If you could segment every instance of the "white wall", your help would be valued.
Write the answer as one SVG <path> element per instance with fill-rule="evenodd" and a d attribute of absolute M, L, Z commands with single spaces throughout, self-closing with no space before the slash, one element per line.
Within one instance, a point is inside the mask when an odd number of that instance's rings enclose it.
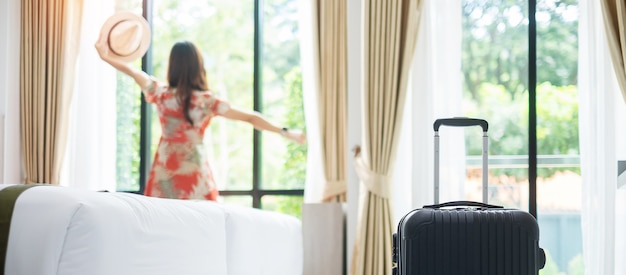
<path fill-rule="evenodd" d="M 0 2 L 0 37 L 4 38 L 0 45 L 0 65 L 0 182 L 5 183 L 18 183 L 22 181 L 21 160 L 21 154 L 19 118 L 19 114 L 20 110 L 19 105 L 19 74 L 20 36 L 20 0 L 4 0 Z"/>
<path fill-rule="evenodd" d="M 354 168 L 353 155 L 351 151 L 353 146 L 361 144 L 361 108 L 362 86 L 362 58 L 363 50 L 361 41 L 362 39 L 362 26 L 361 21 L 362 5 L 361 0 L 348 0 L 347 5 L 348 15 L 347 19 L 348 47 L 347 61 L 348 69 L 348 98 L 347 96 L 348 106 L 347 123 L 348 125 L 347 156 L 346 160 L 348 173 L 346 178 L 347 182 L 347 231 L 346 246 L 347 260 L 346 264 L 348 271 L 351 263 L 353 249 L 357 228 L 359 189 L 359 181 Z"/>

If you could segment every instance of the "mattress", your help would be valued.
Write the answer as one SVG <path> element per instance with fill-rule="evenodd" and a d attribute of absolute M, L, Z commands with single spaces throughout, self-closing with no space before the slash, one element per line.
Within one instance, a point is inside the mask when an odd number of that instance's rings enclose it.
<path fill-rule="evenodd" d="M 20 275 L 51 274 L 63 275 L 76 274 L 151 274 L 302 274 L 302 248 L 301 225 L 298 219 L 286 215 L 250 208 L 221 204 L 209 201 L 193 201 L 153 198 L 135 194 L 99 192 L 56 186 L 39 186 L 25 190 L 16 200 L 10 225 L 4 274 Z M 0 184 L 0 190 L 10 185 Z"/>
<path fill-rule="evenodd" d="M 301 224 L 299 220 L 293 217 L 273 212 L 232 205 L 220 205 L 226 216 L 227 263 L 229 275 L 251 275 L 255 274 L 272 275 L 292 275 L 303 274 L 303 244 Z"/>

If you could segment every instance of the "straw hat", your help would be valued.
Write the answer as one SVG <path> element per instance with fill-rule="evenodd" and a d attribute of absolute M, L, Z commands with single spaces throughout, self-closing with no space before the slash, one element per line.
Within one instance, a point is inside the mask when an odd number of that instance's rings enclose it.
<path fill-rule="evenodd" d="M 118 12 L 109 17 L 101 28 L 100 39 L 106 38 L 110 50 L 109 55 L 114 58 L 122 61 L 129 62 L 133 61 L 143 56 L 149 47 L 151 39 L 151 34 L 149 26 L 147 22 L 143 17 L 130 12 L 122 11 L 124 12 Z"/>

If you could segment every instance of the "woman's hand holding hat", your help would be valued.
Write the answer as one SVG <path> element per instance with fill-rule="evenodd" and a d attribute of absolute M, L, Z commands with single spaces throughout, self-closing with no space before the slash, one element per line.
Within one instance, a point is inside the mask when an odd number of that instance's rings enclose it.
<path fill-rule="evenodd" d="M 306 137 L 305 133 L 299 130 L 285 129 L 286 130 L 282 133 L 284 137 L 297 143 L 301 145 L 305 143 L 306 141 Z"/>
<path fill-rule="evenodd" d="M 115 13 L 106 20 L 101 29 L 100 36 L 95 46 L 101 58 L 107 62 L 118 61 L 122 63 L 126 63 L 131 62 L 141 57 L 145 54 L 149 47 L 151 39 L 151 33 L 148 22 L 141 16 L 130 12 L 123 11 Z"/>
<path fill-rule="evenodd" d="M 109 51 L 108 42 L 106 38 L 107 37 L 102 37 L 96 42 L 95 47 L 101 59 L 102 59 L 107 62 L 111 60 L 109 55 Z"/>
<path fill-rule="evenodd" d="M 132 77 L 139 86 L 143 87 L 151 82 L 150 77 L 144 72 L 135 68 L 129 64 L 144 55 L 148 49 L 151 39 L 151 35 L 148 23 L 143 17 L 129 12 L 117 12 L 107 19 L 101 30 L 100 37 L 94 45 L 101 59 L 109 64 L 119 71 Z"/>

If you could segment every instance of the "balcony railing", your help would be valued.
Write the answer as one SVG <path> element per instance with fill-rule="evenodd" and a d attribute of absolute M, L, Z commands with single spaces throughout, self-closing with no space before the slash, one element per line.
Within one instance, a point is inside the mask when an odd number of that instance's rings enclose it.
<path fill-rule="evenodd" d="M 537 155 L 537 164 L 539 168 L 569 167 L 580 167 L 580 157 L 577 155 Z M 505 155 L 491 156 L 490 154 L 488 161 L 489 168 L 526 168 L 528 165 L 528 155 Z M 480 167 L 482 164 L 482 160 L 481 156 L 466 156 L 466 163 L 467 167 Z"/>

